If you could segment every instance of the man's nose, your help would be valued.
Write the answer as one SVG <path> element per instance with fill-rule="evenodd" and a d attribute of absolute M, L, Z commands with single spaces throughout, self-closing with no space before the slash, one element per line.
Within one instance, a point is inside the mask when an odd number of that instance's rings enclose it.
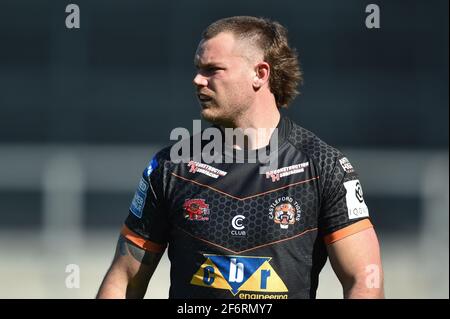
<path fill-rule="evenodd" d="M 198 72 L 197 75 L 194 77 L 193 82 L 196 86 L 203 86 L 203 87 L 207 86 L 208 82 L 206 78 L 200 74 Z"/>

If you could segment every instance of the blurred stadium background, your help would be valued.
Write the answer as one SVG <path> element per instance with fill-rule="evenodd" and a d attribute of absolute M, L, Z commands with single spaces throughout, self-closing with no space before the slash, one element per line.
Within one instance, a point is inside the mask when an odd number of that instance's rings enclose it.
<path fill-rule="evenodd" d="M 158 148 L 169 143 L 169 132 L 176 127 L 190 127 L 199 114 L 191 83 L 194 72 L 192 61 L 201 30 L 214 20 L 231 15 L 268 16 L 288 27 L 292 44 L 298 49 L 305 76 L 302 94 L 287 112 L 294 120 L 345 152 L 360 173 L 366 199 L 381 242 L 385 276 L 385 289 L 387 298 L 449 298 L 448 65 L 448 1 L 339 1 L 325 0 L 304 2 L 280 0 L 274 1 L 149 1 L 139 0 L 117 1 L 74 1 L 81 9 L 81 29 L 68 30 L 65 26 L 67 1 L 0 0 L 0 298 L 93 298 L 112 258 L 119 230 L 125 217 L 142 170 Z M 169 283 L 169 262 L 165 256 L 149 286 L 146 298 L 167 298 Z M 318 298 L 341 298 L 342 292 L 328 263 L 322 274 Z M 379 4 L 381 11 L 381 29 L 365 28 L 365 6 L 370 3 Z M 80 288 L 66 288 L 66 267 L 74 263 L 80 268 Z"/>

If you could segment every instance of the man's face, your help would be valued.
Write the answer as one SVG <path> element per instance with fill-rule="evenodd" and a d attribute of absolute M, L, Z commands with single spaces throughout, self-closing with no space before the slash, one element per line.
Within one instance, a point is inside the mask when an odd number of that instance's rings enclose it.
<path fill-rule="evenodd" d="M 255 76 L 255 71 L 245 45 L 240 41 L 236 40 L 232 34 L 223 32 L 206 41 L 202 40 L 197 49 L 194 61 L 197 69 L 197 73 L 193 81 L 197 91 L 197 96 L 200 102 L 202 109 L 201 113 L 204 118 L 212 123 L 225 125 L 234 123 L 236 119 L 243 115 L 248 108 L 253 102 L 255 93 L 253 89 L 252 82 Z"/>

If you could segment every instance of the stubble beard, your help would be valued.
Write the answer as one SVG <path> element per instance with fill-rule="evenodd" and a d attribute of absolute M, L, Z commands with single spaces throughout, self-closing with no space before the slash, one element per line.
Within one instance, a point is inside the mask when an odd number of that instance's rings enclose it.
<path fill-rule="evenodd" d="M 244 113 L 244 107 L 242 106 L 235 107 L 224 109 L 215 105 L 201 111 L 201 115 L 203 119 L 214 125 L 218 125 L 227 128 L 234 128 L 237 121 Z"/>
<path fill-rule="evenodd" d="M 227 104 L 223 105 L 218 105 L 217 101 L 213 100 L 206 108 L 202 109 L 201 114 L 202 118 L 207 121 L 214 125 L 218 125 L 227 128 L 235 128 L 236 124 L 239 120 L 245 113 L 248 109 L 251 102 L 249 98 L 241 95 L 240 99 L 242 103 L 235 105 L 231 105 Z"/>

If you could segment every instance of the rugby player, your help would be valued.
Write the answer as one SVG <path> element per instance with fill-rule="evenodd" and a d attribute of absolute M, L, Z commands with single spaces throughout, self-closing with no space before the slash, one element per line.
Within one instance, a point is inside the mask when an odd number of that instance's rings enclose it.
<path fill-rule="evenodd" d="M 280 114 L 280 109 L 287 107 L 297 95 L 302 76 L 296 51 L 288 45 L 286 29 L 278 23 L 262 18 L 240 16 L 222 19 L 213 23 L 204 31 L 194 58 L 197 73 L 193 81 L 201 107 L 201 116 L 223 132 L 225 128 L 242 129 L 270 128 L 272 133 L 247 139 L 245 145 L 224 146 L 218 157 L 219 161 L 204 163 L 193 158 L 175 163 L 168 147 L 157 153 L 144 170 L 119 238 L 114 259 L 100 287 L 97 298 L 142 298 L 166 247 L 171 264 L 169 298 L 225 298 L 260 299 L 315 298 L 320 272 L 328 258 L 342 286 L 344 298 L 383 298 L 383 274 L 378 240 L 370 218 L 357 173 L 347 157 L 289 118 Z M 260 169 L 264 163 L 247 161 L 246 147 L 253 150 L 263 149 L 276 156 L 277 166 L 261 174 Z M 270 147 L 273 139 L 277 139 L 277 148 Z"/>

